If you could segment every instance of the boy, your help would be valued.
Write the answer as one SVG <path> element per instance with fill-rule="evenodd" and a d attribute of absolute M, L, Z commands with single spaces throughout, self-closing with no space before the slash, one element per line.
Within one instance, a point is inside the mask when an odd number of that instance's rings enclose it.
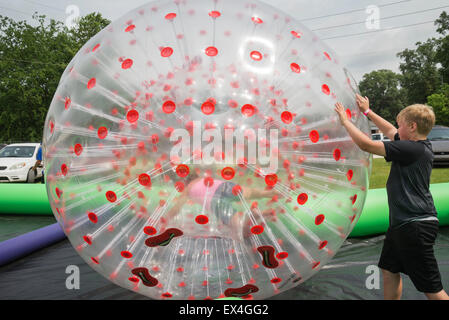
<path fill-rule="evenodd" d="M 357 128 L 347 117 L 344 107 L 339 103 L 335 104 L 335 109 L 343 125 L 353 140 L 363 151 L 382 156 L 389 162 L 392 161 L 391 171 L 387 182 L 387 189 L 389 209 L 389 224 L 378 266 L 382 269 L 384 289 L 384 299 L 400 299 L 402 292 L 402 281 L 400 273 L 408 274 L 417 290 L 424 293 L 428 299 L 440 299 L 449 300 L 449 297 L 443 288 L 437 262 L 434 255 L 433 248 L 438 231 L 438 220 L 432 196 L 429 190 L 429 184 L 433 161 L 433 154 L 430 142 L 427 137 L 435 122 L 435 115 L 430 107 L 423 105 L 413 105 L 405 108 L 397 116 L 398 129 L 369 109 L 369 99 L 356 95 L 356 102 L 361 112 L 375 123 L 378 128 L 392 141 L 373 141 Z"/>

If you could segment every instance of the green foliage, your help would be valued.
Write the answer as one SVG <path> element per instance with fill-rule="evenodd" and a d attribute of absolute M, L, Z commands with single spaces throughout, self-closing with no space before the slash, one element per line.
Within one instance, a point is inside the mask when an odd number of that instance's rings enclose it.
<path fill-rule="evenodd" d="M 65 68 L 84 43 L 109 23 L 98 14 L 91 14 L 80 19 L 78 26 L 72 30 L 68 30 L 63 23 L 53 20 L 46 22 L 45 16 L 34 15 L 35 27 L 23 21 L 18 22 L 0 15 L 0 122 L 2 130 L 0 130 L 0 141 L 8 142 L 13 141 L 27 141 L 38 142 L 42 140 L 43 127 L 46 115 L 60 78 Z"/>
<path fill-rule="evenodd" d="M 442 125 L 449 126 L 449 84 L 443 84 L 438 91 L 438 92 L 431 95 L 427 98 L 427 104 L 431 106 L 435 112 L 436 120 L 436 124 Z"/>
<path fill-rule="evenodd" d="M 426 98 L 437 89 L 441 82 L 440 74 L 439 74 L 437 66 L 436 49 L 439 43 L 434 39 L 430 39 L 423 43 L 419 42 L 418 41 L 416 50 L 407 49 L 397 54 L 403 61 L 400 65 L 400 69 L 402 73 L 401 84 L 405 91 L 407 104 L 422 103 L 426 103 Z"/>
<path fill-rule="evenodd" d="M 403 107 L 404 102 L 403 99 L 403 90 L 401 90 L 400 85 L 401 76 L 390 70 L 378 70 L 364 75 L 363 80 L 358 84 L 362 95 L 370 97 L 370 108 L 375 112 L 385 119 L 393 123 L 395 122 L 396 116 Z"/>

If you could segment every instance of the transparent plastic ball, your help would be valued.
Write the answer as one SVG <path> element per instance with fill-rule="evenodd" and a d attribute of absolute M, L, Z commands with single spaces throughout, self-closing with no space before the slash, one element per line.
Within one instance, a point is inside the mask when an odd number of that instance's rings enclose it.
<path fill-rule="evenodd" d="M 293 17 L 259 1 L 221 0 L 165 0 L 150 3 L 129 12 L 96 35 L 77 53 L 64 72 L 49 110 L 44 128 L 44 156 L 47 190 L 54 214 L 80 256 L 96 271 L 116 284 L 155 299 L 214 299 L 228 297 L 264 299 L 299 285 L 316 273 L 334 256 L 358 220 L 366 197 L 371 158 L 356 146 L 339 122 L 333 107 L 337 101 L 342 102 L 351 121 L 368 135 L 368 123 L 355 104 L 356 85 L 333 51 Z"/>

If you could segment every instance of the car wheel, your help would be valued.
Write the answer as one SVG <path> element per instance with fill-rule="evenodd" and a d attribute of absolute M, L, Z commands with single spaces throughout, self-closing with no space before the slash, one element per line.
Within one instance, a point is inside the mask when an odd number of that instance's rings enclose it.
<path fill-rule="evenodd" d="M 34 183 L 35 181 L 35 175 L 33 170 L 31 168 L 28 172 L 26 182 L 29 183 Z"/>

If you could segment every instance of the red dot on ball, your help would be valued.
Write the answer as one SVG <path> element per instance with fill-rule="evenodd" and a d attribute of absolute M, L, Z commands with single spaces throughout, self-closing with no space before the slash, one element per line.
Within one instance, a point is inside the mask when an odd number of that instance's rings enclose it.
<path fill-rule="evenodd" d="M 140 184 L 144 186 L 147 186 L 151 184 L 151 178 L 148 174 L 144 173 L 143 173 L 139 175 L 138 179 Z"/>
<path fill-rule="evenodd" d="M 101 139 L 105 139 L 108 133 L 108 129 L 105 127 L 101 127 L 99 128 L 97 133 L 99 138 Z"/>
<path fill-rule="evenodd" d="M 264 231 L 264 227 L 260 225 L 255 225 L 257 226 L 253 226 L 251 229 L 251 233 L 256 234 L 256 235 L 260 234 Z"/>
<path fill-rule="evenodd" d="M 81 144 L 76 144 L 74 147 L 74 151 L 77 156 L 81 155 L 81 154 L 83 150 L 83 148 Z"/>
<path fill-rule="evenodd" d="M 237 185 L 233 187 L 232 192 L 234 196 L 238 196 L 241 192 L 242 194 L 242 190 L 241 186 Z"/>
<path fill-rule="evenodd" d="M 157 231 L 154 227 L 150 226 L 146 226 L 143 231 L 144 231 L 144 233 L 148 235 L 152 235 L 156 234 Z"/>
<path fill-rule="evenodd" d="M 314 143 L 318 142 L 320 137 L 318 131 L 314 130 L 312 130 L 311 132 L 310 130 L 309 136 L 310 140 Z"/>
<path fill-rule="evenodd" d="M 273 186 L 277 183 L 278 179 L 277 175 L 275 174 L 269 174 L 265 176 L 265 183 L 269 186 Z"/>
<path fill-rule="evenodd" d="M 164 102 L 162 108 L 163 112 L 167 114 L 173 113 L 176 109 L 176 104 L 172 101 L 169 100 L 169 101 Z"/>
<path fill-rule="evenodd" d="M 221 16 L 221 13 L 218 11 L 211 11 L 210 13 L 209 11 L 209 16 L 213 18 L 217 18 Z"/>
<path fill-rule="evenodd" d="M 291 63 L 291 65 L 290 66 L 292 71 L 296 73 L 300 73 L 301 71 L 301 70 L 300 66 L 296 63 Z"/>
<path fill-rule="evenodd" d="M 92 245 L 92 241 L 90 236 L 85 235 L 84 237 L 83 235 L 83 239 L 87 244 Z"/>
<path fill-rule="evenodd" d="M 336 161 L 339 161 L 341 157 L 341 153 L 340 148 L 339 150 L 338 148 L 333 151 L 333 156 Z"/>
<path fill-rule="evenodd" d="M 255 113 L 255 109 L 256 109 L 253 105 L 249 104 L 244 104 L 246 105 L 243 105 L 241 110 L 243 115 L 247 117 L 250 117 L 254 115 Z"/>
<path fill-rule="evenodd" d="M 183 164 L 181 164 L 177 166 L 176 171 L 177 175 L 182 178 L 186 177 L 189 174 L 190 170 L 188 166 Z"/>
<path fill-rule="evenodd" d="M 175 13 L 168 13 L 165 17 L 166 20 L 174 20 L 172 19 L 176 18 L 177 14 Z"/>
<path fill-rule="evenodd" d="M 137 110 L 130 110 L 127 114 L 127 120 L 131 123 L 132 123 L 136 122 L 139 118 L 139 114 Z"/>
<path fill-rule="evenodd" d="M 289 111 L 285 111 L 281 114 L 281 118 L 282 122 L 287 123 L 285 124 L 289 124 L 291 123 L 293 119 L 293 115 Z"/>
<path fill-rule="evenodd" d="M 128 259 L 133 257 L 132 253 L 128 251 L 122 251 L 121 253 L 122 257 L 126 258 Z"/>
<path fill-rule="evenodd" d="M 201 109 L 204 114 L 208 115 L 212 114 L 215 110 L 215 105 L 214 103 L 210 101 L 207 101 L 202 104 Z"/>
<path fill-rule="evenodd" d="M 67 175 L 68 169 L 66 164 L 62 164 L 61 167 L 61 173 L 65 176 Z"/>
<path fill-rule="evenodd" d="M 106 197 L 108 201 L 113 202 L 114 202 L 118 199 L 117 198 L 116 194 L 112 191 L 107 191 L 106 193 Z"/>
<path fill-rule="evenodd" d="M 327 95 L 330 95 L 330 89 L 328 85 L 324 84 L 322 86 L 322 92 Z"/>
<path fill-rule="evenodd" d="M 96 79 L 94 78 L 92 78 L 88 81 L 87 86 L 87 87 L 89 90 L 95 87 L 96 83 Z"/>
<path fill-rule="evenodd" d="M 322 214 L 318 214 L 320 215 L 317 215 L 315 219 L 315 223 L 316 225 L 320 225 L 325 219 L 325 216 Z"/>
<path fill-rule="evenodd" d="M 123 61 L 122 66 L 123 69 L 127 69 L 131 68 L 133 64 L 133 60 L 131 59 L 127 59 Z"/>
<path fill-rule="evenodd" d="M 279 252 L 276 256 L 277 258 L 283 260 L 281 259 L 286 259 L 288 257 L 288 253 L 286 252 Z"/>
<path fill-rule="evenodd" d="M 204 177 L 204 182 L 205 186 L 209 187 L 213 186 L 214 182 L 214 179 L 211 177 L 206 177 L 205 179 Z"/>
<path fill-rule="evenodd" d="M 297 200 L 298 204 L 303 205 L 307 202 L 308 198 L 308 195 L 305 193 L 301 193 L 300 195 L 299 193 Z"/>
<path fill-rule="evenodd" d="M 174 52 L 172 48 L 170 47 L 166 47 L 162 48 L 161 52 L 161 56 L 164 57 L 170 57 L 173 53 Z"/>
<path fill-rule="evenodd" d="M 206 49 L 205 51 L 206 55 L 207 55 L 212 57 L 217 55 L 218 53 L 218 49 L 216 47 L 212 46 L 207 48 Z"/>
<path fill-rule="evenodd" d="M 261 61 L 263 57 L 262 54 L 258 51 L 253 51 L 250 53 L 250 57 L 254 60 L 257 61 Z"/>
<path fill-rule="evenodd" d="M 321 250 L 328 244 L 328 241 L 326 240 L 322 241 L 320 241 L 318 249 Z"/>
<path fill-rule="evenodd" d="M 223 178 L 223 179 L 227 180 L 231 180 L 235 175 L 235 171 L 234 169 L 230 167 L 227 167 L 222 170 L 221 174 Z"/>
<path fill-rule="evenodd" d="M 195 218 L 195 222 L 202 225 L 205 224 L 207 224 L 209 222 L 209 218 L 205 215 L 199 215 Z"/>
<path fill-rule="evenodd" d="M 97 223 L 98 222 L 98 218 L 96 214 L 92 212 L 89 212 L 88 215 L 89 220 L 93 223 Z"/>

